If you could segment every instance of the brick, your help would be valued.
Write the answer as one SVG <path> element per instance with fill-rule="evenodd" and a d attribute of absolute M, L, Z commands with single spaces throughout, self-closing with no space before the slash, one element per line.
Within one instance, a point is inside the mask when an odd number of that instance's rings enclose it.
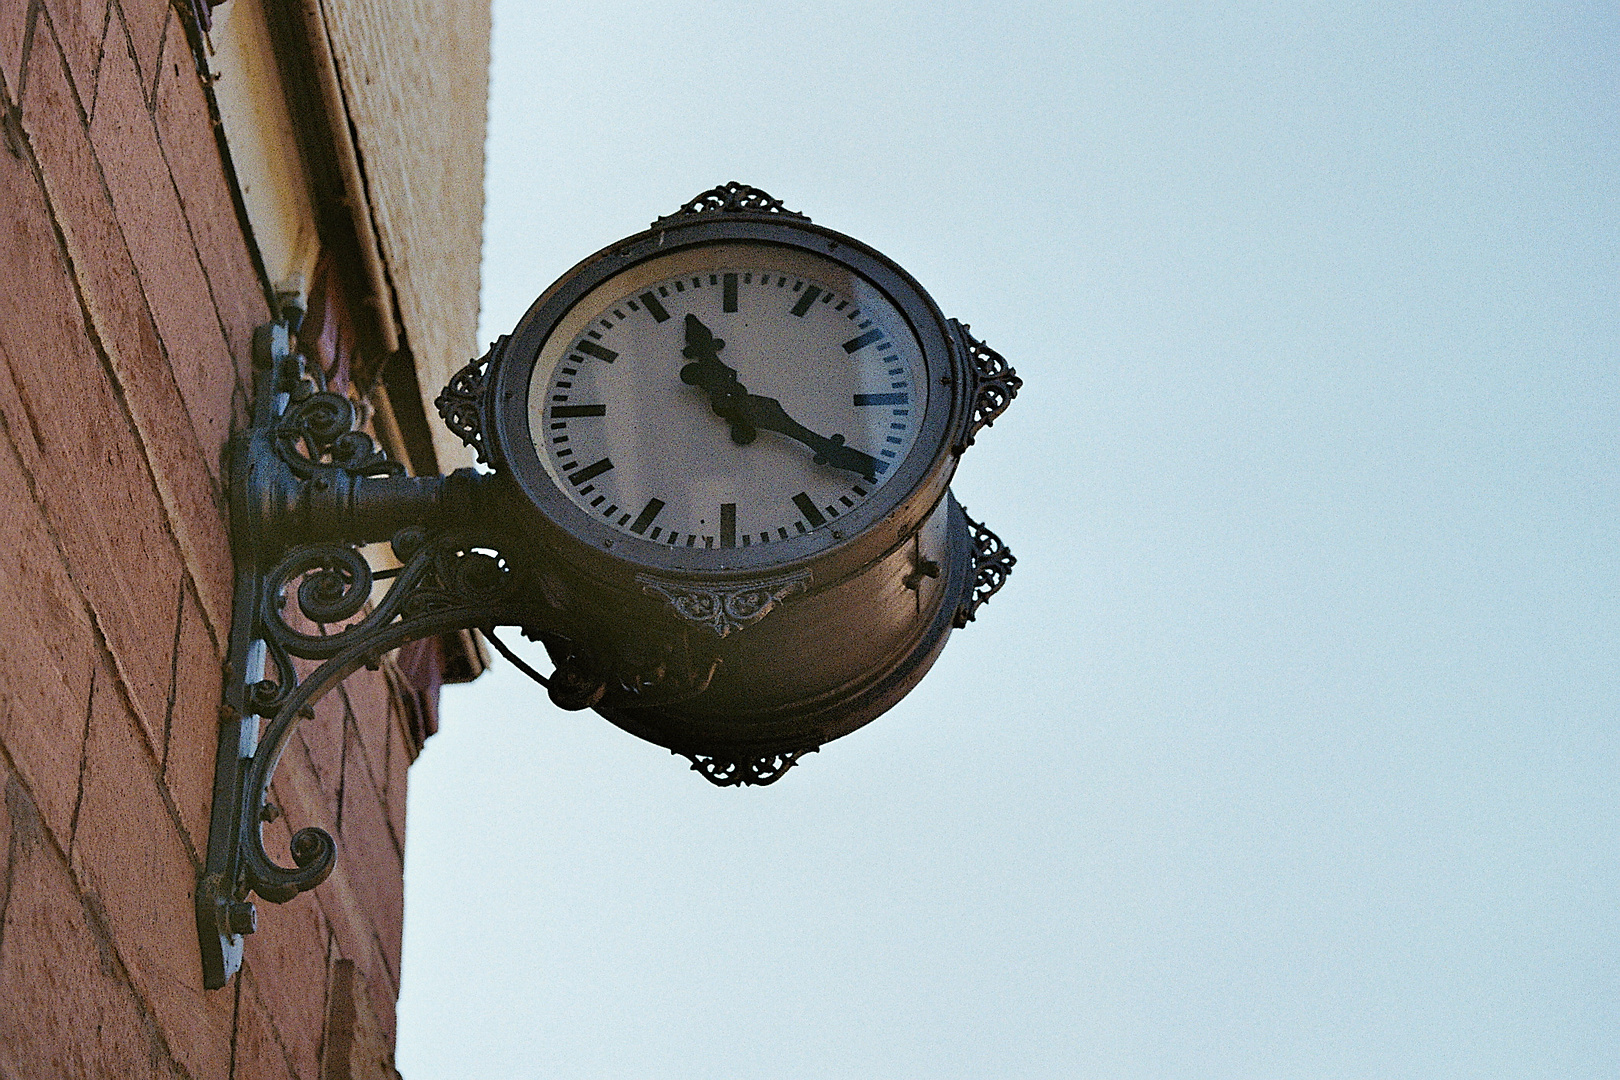
<path fill-rule="evenodd" d="M 397 845 L 388 824 L 387 809 L 380 793 L 367 778 L 351 770 L 344 788 L 345 804 L 341 839 L 349 853 L 339 870 L 345 874 L 365 916 L 373 927 L 390 970 L 397 980 L 403 919 L 403 852 Z"/>
<path fill-rule="evenodd" d="M 30 88 L 22 119 L 43 175 L 56 221 L 60 228 L 100 345 L 119 381 L 118 388 L 141 435 L 139 449 L 149 457 L 151 479 L 141 487 L 156 486 L 160 499 L 159 513 L 142 507 L 143 515 L 125 521 L 159 533 L 165 518 L 197 585 L 199 598 L 218 641 L 228 634 L 232 584 L 231 562 L 221 497 L 203 461 L 212 456 L 200 446 L 163 354 L 140 284 L 84 129 L 71 121 L 65 77 L 54 49 L 35 47 L 30 54 Z M 45 286 L 64 277 L 61 268 L 42 264 L 24 296 L 34 295 L 24 327 L 49 315 L 65 318 L 55 305 L 43 305 Z M 93 354 L 40 335 L 38 326 L 30 326 L 33 349 L 49 352 L 55 366 L 71 358 L 81 367 L 93 361 Z M 52 385 L 79 390 L 86 373 L 71 369 L 57 374 Z M 82 393 L 73 402 L 73 410 L 99 416 L 100 401 L 84 401 Z M 34 193 L 7 186 L 20 202 L 35 200 Z M 79 327 L 66 340 L 83 340 L 84 328 Z M 124 410 L 115 407 L 106 417 L 117 418 Z M 91 499 L 82 505 L 101 508 Z"/>
<path fill-rule="evenodd" d="M 392 1000 L 380 996 L 362 971 L 351 960 L 339 959 L 333 964 L 322 1080 L 393 1080 L 398 1074 L 394 1069 L 393 1042 L 386 1034 L 393 1026 L 382 1018 L 393 1013 Z"/>
<path fill-rule="evenodd" d="M 66 556 L 71 577 L 95 614 L 95 620 L 117 658 L 120 676 L 137 702 L 152 747 L 160 748 L 168 695 L 169 653 L 161 632 L 152 632 L 153 613 L 163 611 L 161 575 L 169 578 L 170 608 L 182 571 L 171 549 L 165 553 L 161 524 L 127 519 L 126 514 L 142 509 L 140 471 L 133 447 L 117 445 L 116 419 L 102 414 L 83 416 L 49 400 L 51 393 L 39 391 L 50 375 L 29 369 L 27 359 L 20 364 L 9 341 L 0 345 L 9 363 L 0 372 L 0 408 L 32 481 L 32 491 L 43 500 L 52 537 Z M 106 463 L 108 474 L 78 466 L 78 476 L 67 476 L 69 456 L 87 454 L 77 460 Z M 42 444 L 34 444 L 18 428 L 42 436 Z M 129 485 L 122 491 L 110 490 L 120 479 Z M 127 523 L 128 538 L 112 535 Z M 41 450 L 30 463 L 24 455 L 35 448 Z"/>
<path fill-rule="evenodd" d="M 8 408 L 7 427 L 82 593 L 88 598 L 153 738 L 160 736 L 168 689 L 168 666 L 161 636 L 146 632 L 151 612 L 169 608 L 181 575 L 177 554 L 162 525 L 162 513 L 149 471 L 87 337 L 57 249 L 35 184 L 24 181 L 5 186 L 16 198 L 0 247 L 0 347 L 9 362 L 0 374 L 0 408 Z M 24 171 L 10 155 L 0 158 L 0 173 L 8 182 Z M 161 591 L 172 591 L 169 605 L 160 600 Z"/>
<path fill-rule="evenodd" d="M 164 778 L 193 851 L 205 853 L 212 802 L 219 725 L 218 714 L 223 685 L 223 655 L 211 637 L 193 592 L 188 588 L 183 599 L 175 672 L 174 701 L 169 724 L 164 765 Z"/>
<path fill-rule="evenodd" d="M 251 348 L 253 330 L 271 316 L 238 214 L 219 147 L 201 77 L 182 28 L 176 20 L 165 37 L 154 108 L 160 144 L 178 193 L 198 258 L 209 283 L 213 304 L 244 394 L 252 387 Z"/>
<path fill-rule="evenodd" d="M 356 851 L 351 845 L 340 845 L 338 865 L 331 878 L 314 892 L 332 936 L 337 954 L 355 961 L 375 985 L 397 995 L 399 981 L 384 954 L 383 943 L 353 887 L 352 871 L 344 871 L 345 859 Z"/>
<path fill-rule="evenodd" d="M 90 127 L 91 141 L 142 288 L 206 462 L 216 472 L 219 466 L 218 450 L 229 437 L 235 374 L 223 334 L 216 321 L 200 314 L 211 313 L 209 286 L 191 242 L 188 225 L 158 141 L 157 131 L 148 112 L 141 78 L 120 23 L 114 19 L 109 25 L 96 112 Z"/>
<path fill-rule="evenodd" d="M 319 1047 L 325 1003 L 323 990 L 326 980 L 327 931 L 320 907 L 312 897 L 305 893 L 281 905 L 258 900 L 258 931 L 246 940 L 258 986 L 259 1003 L 281 1037 L 283 1047 L 298 1077 L 319 1075 Z M 278 855 L 285 852 L 291 835 L 278 821 L 264 829 Z"/>
<path fill-rule="evenodd" d="M 172 10 L 167 0 L 116 0 L 115 9 L 121 11 L 131 49 L 142 75 L 142 84 L 149 97 L 156 80 L 156 70 L 163 47 L 166 29 L 184 38 L 184 30 L 171 18 Z"/>
<path fill-rule="evenodd" d="M 329 23 L 330 38 L 354 128 L 357 153 L 365 163 L 368 193 L 384 251 L 388 252 L 390 281 L 428 399 L 475 352 L 482 208 L 476 193 L 483 189 L 482 129 L 488 90 L 488 8 L 439 0 L 418 0 L 410 6 L 414 17 L 435 28 L 431 38 L 403 31 L 393 5 L 374 3 L 345 4 L 345 17 Z M 467 452 L 444 427 L 431 426 L 438 455 L 447 468 L 466 462 Z"/>
<path fill-rule="evenodd" d="M 90 112 L 94 99 L 99 60 L 109 7 L 108 0 L 44 0 L 44 5 L 67 65 L 71 83 L 86 115 Z M 42 47 L 51 48 L 41 26 L 37 28 L 33 51 L 36 56 Z"/>
<path fill-rule="evenodd" d="M 157 766 L 124 702 L 114 692 L 96 693 L 91 714 L 81 809 L 71 847 L 71 860 L 81 885 L 102 904 L 111 941 L 133 984 L 167 1037 L 172 1055 L 193 1076 L 222 1076 L 228 1071 L 230 1015 L 223 998 L 203 991 L 193 906 L 196 867 L 181 840 L 159 789 Z"/>
<path fill-rule="evenodd" d="M 9 509 L 0 516 L 0 740 L 25 778 L 57 843 L 65 850 L 77 794 L 92 657 L 98 647 L 87 613 L 43 519 L 32 500 L 27 481 L 9 444 L 0 447 L 0 503 Z M 0 428 L 9 428 L 10 408 L 0 399 Z M 0 371 L 6 357 L 0 347 Z"/>
<path fill-rule="evenodd" d="M 7 100 L 13 104 L 17 103 L 22 63 L 22 53 L 28 21 L 33 9 L 32 0 L 13 0 L 0 6 L 0 79 L 4 82 Z"/>
<path fill-rule="evenodd" d="M 355 1050 L 356 1077 L 368 1080 L 397 1080 L 397 1073 L 391 1071 L 397 1032 L 397 986 L 392 982 L 371 978 L 364 981 L 365 996 L 357 996 L 358 1027 Z"/>
<path fill-rule="evenodd" d="M 289 847 L 291 834 L 302 827 L 317 826 L 333 834 L 337 842 L 337 862 L 331 876 L 311 893 L 295 898 L 289 904 L 317 903 L 335 941 L 339 955 L 355 959 L 371 977 L 397 989 L 397 960 L 384 960 L 384 947 L 366 904 L 371 894 L 357 890 L 355 874 L 379 873 L 379 860 L 371 852 L 382 850 L 381 867 L 391 866 L 397 884 L 402 884 L 402 867 L 392 854 L 391 842 L 376 848 L 375 824 L 368 828 L 364 822 L 349 823 L 348 814 L 364 809 L 364 799 L 346 806 L 343 829 L 339 830 L 334 817 L 324 814 L 325 799 L 316 776 L 302 755 L 285 754 L 271 785 L 271 800 L 281 807 L 284 815 L 265 829 L 267 851 L 279 864 L 291 866 Z"/>
<path fill-rule="evenodd" d="M 254 962 L 250 957 L 238 977 L 241 983 L 236 1029 L 236 1041 L 231 1080 L 316 1080 L 311 1076 L 301 1077 L 295 1070 L 273 1021 L 260 996 L 260 982 Z"/>
<path fill-rule="evenodd" d="M 298 756 L 314 776 L 319 786 L 321 797 L 318 807 L 311 807 L 309 812 L 321 820 L 329 831 L 336 831 L 339 812 L 339 795 L 347 772 L 358 767 L 360 763 L 346 760 L 344 748 L 345 732 L 348 726 L 345 703 L 342 694 L 332 691 L 314 704 L 314 717 L 302 720 L 292 740 L 298 748 Z"/>
<path fill-rule="evenodd" d="M 49 843 L 27 797 L 15 785 L 8 791 L 13 829 L 10 889 L 0 926 L 0 1012 L 0 1076 L 100 1080 L 106 1076 L 168 1078 L 176 1075 L 162 1033 L 125 982 L 124 972 L 108 938 L 104 921 L 82 899 L 56 848 Z"/>
<path fill-rule="evenodd" d="M 392 709 L 389 715 L 389 738 L 383 795 L 386 803 L 389 826 L 399 850 L 405 850 L 409 767 L 411 763 L 411 750 L 403 723 Z"/>
<path fill-rule="evenodd" d="M 362 766 L 379 789 L 385 785 L 389 731 L 392 724 L 392 691 L 387 679 L 382 673 L 361 669 L 350 676 L 343 685 L 343 693 L 347 698 L 358 735 Z"/>

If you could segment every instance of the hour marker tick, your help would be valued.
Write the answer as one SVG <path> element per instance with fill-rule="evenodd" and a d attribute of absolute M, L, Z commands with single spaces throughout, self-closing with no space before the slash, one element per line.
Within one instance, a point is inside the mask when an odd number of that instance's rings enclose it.
<path fill-rule="evenodd" d="M 569 474 L 569 479 L 576 487 L 614 468 L 610 459 L 604 458 L 592 464 Z"/>
<path fill-rule="evenodd" d="M 618 353 L 588 340 L 582 340 L 576 346 L 577 351 L 610 363 L 617 359 Z"/>
<path fill-rule="evenodd" d="M 804 516 L 812 528 L 818 528 L 825 524 L 826 519 L 811 500 L 806 492 L 802 492 L 792 497 L 792 500 Z"/>
<path fill-rule="evenodd" d="M 656 498 L 652 498 L 647 503 L 631 526 L 630 531 L 639 535 L 645 532 L 664 507 L 666 503 Z M 654 538 L 656 540 L 656 529 Z"/>
<path fill-rule="evenodd" d="M 883 337 L 883 331 L 873 329 L 843 343 L 843 347 L 846 353 L 853 353 Z"/>
<path fill-rule="evenodd" d="M 905 393 L 886 393 L 884 394 L 854 394 L 853 399 L 854 406 L 867 406 L 900 405 L 909 404 L 909 396 Z"/>
<path fill-rule="evenodd" d="M 591 405 L 558 405 L 553 407 L 551 411 L 552 418 L 568 418 L 605 416 L 606 409 L 604 404 L 593 404 Z"/>
<path fill-rule="evenodd" d="M 670 315 L 655 295 L 650 291 L 640 295 L 639 299 L 656 321 L 660 323 L 669 319 Z"/>
<path fill-rule="evenodd" d="M 817 286 L 812 285 L 805 288 L 798 302 L 790 311 L 794 316 L 803 317 L 812 305 L 821 294 L 821 290 Z"/>

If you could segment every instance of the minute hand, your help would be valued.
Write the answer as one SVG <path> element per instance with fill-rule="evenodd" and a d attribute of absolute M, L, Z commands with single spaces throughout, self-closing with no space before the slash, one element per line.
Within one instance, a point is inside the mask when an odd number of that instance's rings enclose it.
<path fill-rule="evenodd" d="M 825 438 L 791 419 L 776 399 L 750 394 L 727 401 L 726 419 L 739 419 L 756 428 L 773 431 L 800 442 L 815 452 L 815 462 L 856 473 L 875 483 L 876 474 L 887 470 L 887 463 L 845 445 L 842 433 Z"/>

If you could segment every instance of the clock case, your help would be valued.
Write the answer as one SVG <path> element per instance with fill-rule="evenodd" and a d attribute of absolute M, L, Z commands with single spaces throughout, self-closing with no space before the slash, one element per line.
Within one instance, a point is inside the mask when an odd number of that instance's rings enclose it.
<path fill-rule="evenodd" d="M 769 783 L 802 755 L 865 724 L 898 702 L 926 673 L 948 638 L 999 585 L 1014 561 L 996 537 L 968 518 L 947 490 L 959 458 L 977 432 L 1001 413 L 1021 383 L 1003 360 L 942 313 L 921 286 L 894 262 L 857 240 L 814 224 L 754 190 L 728 184 L 579 263 L 538 298 L 514 330 L 459 376 L 438 402 L 446 420 L 494 471 L 477 485 L 492 518 L 507 523 L 503 546 L 531 569 L 534 610 L 522 630 L 543 643 L 559 670 L 549 679 L 553 700 L 566 707 L 590 706 L 620 728 L 681 754 L 717 783 Z M 566 314 L 598 286 L 643 262 L 696 246 L 742 242 L 801 250 L 843 264 L 881 291 L 903 315 L 919 343 L 930 391 L 916 442 L 893 476 L 868 501 L 822 528 L 786 541 L 733 549 L 671 547 L 624 534 L 575 506 L 556 486 L 539 459 L 530 427 L 529 395 L 540 350 Z"/>

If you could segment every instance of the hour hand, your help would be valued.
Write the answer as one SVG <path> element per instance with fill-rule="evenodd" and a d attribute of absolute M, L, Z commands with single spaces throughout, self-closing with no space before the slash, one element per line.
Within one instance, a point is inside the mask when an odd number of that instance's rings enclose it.
<path fill-rule="evenodd" d="M 842 434 L 824 437 L 808 429 L 791 418 L 776 399 L 749 394 L 734 403 L 737 416 L 752 427 L 772 431 L 800 442 L 814 451 L 816 463 L 855 473 L 875 482 L 877 474 L 886 471 L 888 464 L 846 445 Z M 736 421 L 730 414 L 722 413 L 729 419 Z"/>
<path fill-rule="evenodd" d="M 725 346 L 725 340 L 716 338 L 696 316 L 688 313 L 685 317 L 686 344 L 682 355 L 691 362 L 682 367 L 680 374 L 683 381 L 706 390 L 712 394 L 747 393 L 739 381 L 737 372 L 719 360 L 719 350 Z"/>
<path fill-rule="evenodd" d="M 740 415 L 736 403 L 748 393 L 739 380 L 737 372 L 719 360 L 719 350 L 724 347 L 726 341 L 717 338 L 695 315 L 687 314 L 685 318 L 686 344 L 682 355 L 690 361 L 681 368 L 680 375 L 683 382 L 707 391 L 714 412 L 730 422 L 732 440 L 741 445 L 754 441 L 758 432 Z"/>

